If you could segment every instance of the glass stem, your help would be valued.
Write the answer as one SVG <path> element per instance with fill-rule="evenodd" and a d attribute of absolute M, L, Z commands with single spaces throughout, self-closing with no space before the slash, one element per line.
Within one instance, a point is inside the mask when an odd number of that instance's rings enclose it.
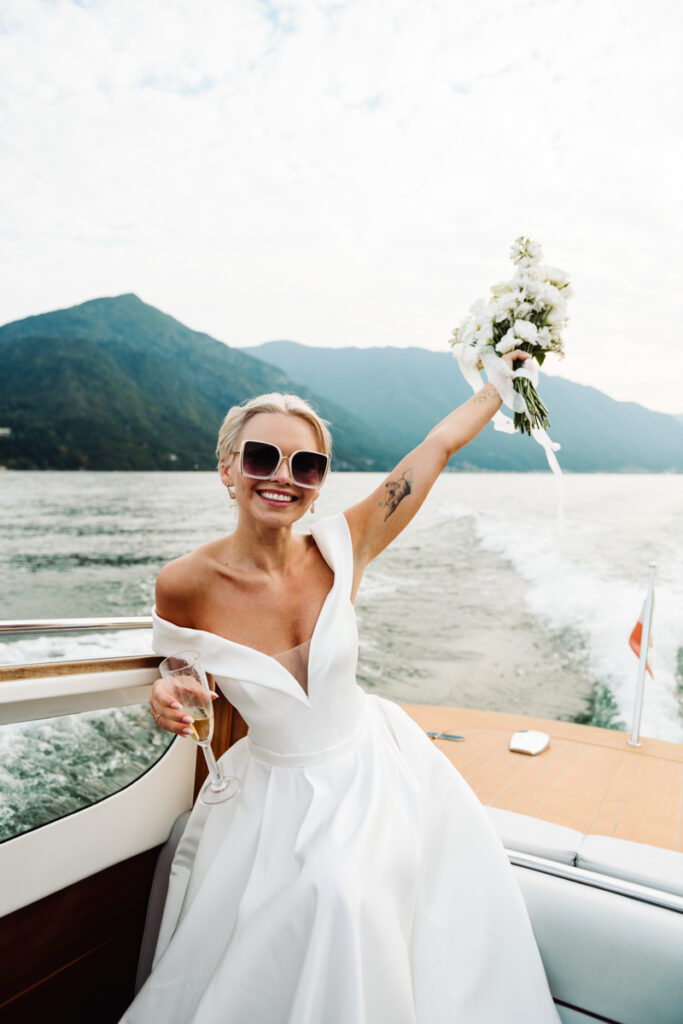
<path fill-rule="evenodd" d="M 211 782 L 211 789 L 215 792 L 219 792 L 225 788 L 226 782 L 223 778 L 220 773 L 211 747 L 209 743 L 199 743 L 202 749 L 206 760 Z"/>

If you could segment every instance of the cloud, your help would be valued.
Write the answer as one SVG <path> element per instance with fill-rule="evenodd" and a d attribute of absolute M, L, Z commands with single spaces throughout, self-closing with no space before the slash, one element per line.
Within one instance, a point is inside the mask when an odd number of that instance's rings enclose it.
<path fill-rule="evenodd" d="M 571 271 L 575 281 L 566 362 L 556 370 L 615 395 L 669 411 L 683 411 L 675 381 L 683 378 L 683 358 L 674 335 L 679 318 L 682 133 L 680 125 L 681 74 L 676 46 L 683 15 L 673 2 L 548 0 L 544 2 L 363 0 L 344 3 L 173 0 L 169 2 L 5 0 L 0 17 L 0 93 L 4 302 L 2 322 L 99 295 L 133 291 L 186 322 L 236 345 L 285 336 L 312 344 L 442 345 L 471 302 L 508 271 L 507 252 L 516 234 L 529 232 L 543 242 L 548 260 Z"/>

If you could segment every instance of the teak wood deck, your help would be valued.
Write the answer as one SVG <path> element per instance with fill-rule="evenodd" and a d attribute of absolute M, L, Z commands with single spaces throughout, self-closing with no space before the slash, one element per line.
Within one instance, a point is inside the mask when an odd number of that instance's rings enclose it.
<path fill-rule="evenodd" d="M 465 735 L 465 741 L 432 740 L 452 762 L 484 804 L 564 825 L 588 834 L 610 836 L 683 852 L 683 745 L 643 737 L 641 747 L 630 747 L 625 733 L 569 723 L 484 711 L 420 705 L 404 705 L 404 710 L 426 731 Z M 511 734 L 519 729 L 539 729 L 552 737 L 548 748 L 539 755 L 531 756 L 509 751 Z"/>

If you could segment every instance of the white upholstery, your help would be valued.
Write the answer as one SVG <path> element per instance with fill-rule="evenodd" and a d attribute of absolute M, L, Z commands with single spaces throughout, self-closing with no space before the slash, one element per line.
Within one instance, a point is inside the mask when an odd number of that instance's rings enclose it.
<path fill-rule="evenodd" d="M 487 807 L 487 811 L 506 849 L 537 856 L 560 863 L 567 864 L 650 887 L 683 897 L 683 853 L 676 852 L 620 839 L 594 835 L 584 835 L 576 830 L 510 811 Z"/>
<path fill-rule="evenodd" d="M 579 847 L 584 837 L 582 833 L 576 830 L 510 811 L 487 807 L 486 809 L 505 847 L 509 849 L 531 854 L 562 863 L 574 865 Z"/>
<path fill-rule="evenodd" d="M 564 1022 L 574 1024 L 584 1018 L 563 1008 L 562 1003 L 588 1014 L 588 1020 L 606 1019 L 624 1024 L 680 1024 L 683 1020 L 683 914 L 562 878 L 515 866 L 514 870 L 524 896 L 554 998 L 560 1003 L 558 1009 Z"/>
<path fill-rule="evenodd" d="M 586 835 L 579 846 L 576 864 L 579 868 L 598 872 L 683 896 L 683 854 L 647 845 L 609 837 Z M 683 1021 L 683 1006 L 680 1014 Z"/>
<path fill-rule="evenodd" d="M 523 893 L 562 1024 L 588 1024 L 597 1018 L 628 1024 L 683 1024 L 683 914 L 574 881 L 517 866 L 514 870 Z M 505 846 L 509 849 L 683 896 L 683 854 L 613 838 L 591 835 L 509 811 L 486 808 Z"/>

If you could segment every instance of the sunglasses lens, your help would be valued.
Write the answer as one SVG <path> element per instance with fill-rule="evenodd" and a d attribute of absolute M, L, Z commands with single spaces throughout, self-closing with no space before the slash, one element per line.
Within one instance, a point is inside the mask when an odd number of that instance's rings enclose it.
<path fill-rule="evenodd" d="M 310 451 L 297 451 L 293 457 L 291 466 L 293 481 L 303 487 L 318 487 L 324 479 L 328 461 L 327 456 L 321 453 Z"/>
<path fill-rule="evenodd" d="M 245 441 L 242 453 L 242 472 L 251 477 L 263 479 L 268 479 L 275 471 L 280 458 L 278 450 L 274 445 L 265 442 Z"/>

